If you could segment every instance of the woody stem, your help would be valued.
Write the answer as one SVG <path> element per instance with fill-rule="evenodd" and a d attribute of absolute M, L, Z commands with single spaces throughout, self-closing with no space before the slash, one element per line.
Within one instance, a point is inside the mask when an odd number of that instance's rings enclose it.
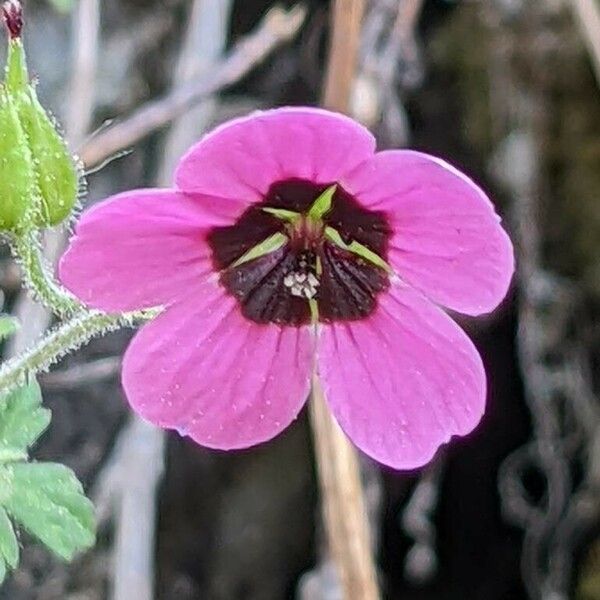
<path fill-rule="evenodd" d="M 311 406 L 311 421 L 314 434 L 315 449 L 321 492 L 322 510 L 330 555 L 336 568 L 345 600 L 378 600 L 380 596 L 377 583 L 377 577 L 357 454 L 329 411 L 321 385 L 316 374 L 313 378 Z M 360 39 L 360 28 L 365 6 L 365 0 L 336 0 L 333 9 L 333 30 L 323 104 L 330 109 L 348 113 L 350 93 L 356 67 L 357 51 Z"/>

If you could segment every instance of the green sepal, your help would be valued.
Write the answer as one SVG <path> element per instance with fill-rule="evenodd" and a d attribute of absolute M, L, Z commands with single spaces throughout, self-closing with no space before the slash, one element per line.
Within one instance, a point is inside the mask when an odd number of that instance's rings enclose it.
<path fill-rule="evenodd" d="M 79 183 L 79 172 L 64 140 L 59 134 L 52 119 L 40 104 L 33 86 L 29 86 L 27 92 L 22 95 L 19 105 L 19 115 L 29 142 L 29 146 L 34 160 L 37 186 L 42 202 L 39 225 L 57 225 L 70 215 L 78 199 Z"/>
<path fill-rule="evenodd" d="M 325 236 L 333 243 L 339 247 L 360 257 L 391 274 L 393 273 L 393 270 L 387 262 L 377 254 L 364 245 L 354 240 L 349 245 L 345 242 L 337 230 L 329 226 L 325 228 Z"/>
<path fill-rule="evenodd" d="M 25 91 L 29 85 L 29 80 L 24 47 L 20 38 L 9 40 L 6 69 L 5 70 L 5 84 L 6 88 L 10 94 Z"/>

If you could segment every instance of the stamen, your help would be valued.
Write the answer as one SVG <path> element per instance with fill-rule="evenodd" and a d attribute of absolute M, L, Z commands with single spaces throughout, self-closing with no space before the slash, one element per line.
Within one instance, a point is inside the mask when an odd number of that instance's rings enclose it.
<path fill-rule="evenodd" d="M 320 282 L 314 274 L 299 270 L 301 271 L 294 271 L 285 276 L 283 282 L 284 286 L 289 289 L 292 296 L 301 297 L 308 299 L 312 299 L 316 296 Z"/>

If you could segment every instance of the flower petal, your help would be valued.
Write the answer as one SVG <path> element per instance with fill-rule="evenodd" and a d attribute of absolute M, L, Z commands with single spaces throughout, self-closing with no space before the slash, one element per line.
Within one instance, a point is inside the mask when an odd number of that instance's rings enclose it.
<path fill-rule="evenodd" d="M 113 197 L 95 206 L 83 215 L 76 228 L 76 233 L 60 263 L 59 273 L 62 283 L 83 301 L 93 307 L 110 312 L 132 310 L 162 305 L 195 289 L 212 270 L 211 255 L 203 235 L 208 226 L 230 222 L 234 209 L 241 210 L 238 203 L 224 203 L 213 198 L 191 197 L 173 190 L 134 190 Z"/>
<path fill-rule="evenodd" d="M 311 334 L 307 328 L 284 328 L 274 325 L 258 325 L 242 317 L 236 301 L 215 283 L 206 282 L 197 296 L 171 307 L 137 334 L 126 352 L 123 369 L 123 384 L 128 400 L 135 411 L 154 424 L 178 430 L 182 435 L 188 435 L 201 445 L 219 449 L 243 448 L 271 439 L 288 426 L 297 416 L 308 396 L 313 354 Z"/>
<path fill-rule="evenodd" d="M 366 129 L 347 117 L 320 109 L 287 107 L 253 114 L 224 124 L 205 137 L 184 156 L 176 172 L 175 179 L 177 187 L 185 191 L 205 193 L 218 196 L 243 199 L 249 203 L 260 200 L 273 182 L 293 178 L 307 179 L 317 183 L 335 182 L 342 175 L 372 156 L 375 148 L 374 138 Z"/>
<path fill-rule="evenodd" d="M 448 441 L 453 434 L 466 435 L 477 425 L 484 411 L 486 388 L 485 374 L 479 354 L 464 332 L 442 311 L 417 292 L 407 287 L 395 285 L 389 292 L 380 296 L 377 311 L 367 320 L 333 324 L 324 327 L 319 341 L 318 360 L 320 375 L 329 405 L 341 427 L 355 444 L 367 454 L 382 463 L 398 469 L 410 469 L 422 466 L 430 460 L 440 445 Z"/>
<path fill-rule="evenodd" d="M 514 260 L 511 242 L 500 224 L 500 220 L 486 194 L 468 178 L 442 160 L 415 151 L 388 151 L 380 153 L 341 181 L 368 208 L 386 212 L 395 233 L 390 242 L 389 261 L 403 280 L 417 288 L 434 301 L 459 312 L 475 315 L 492 311 L 505 296 L 514 270 Z"/>

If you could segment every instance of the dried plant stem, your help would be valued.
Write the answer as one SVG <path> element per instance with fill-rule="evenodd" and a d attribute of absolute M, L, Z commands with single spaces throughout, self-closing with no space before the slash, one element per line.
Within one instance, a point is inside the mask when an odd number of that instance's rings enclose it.
<path fill-rule="evenodd" d="M 358 459 L 355 450 L 331 415 L 319 381 L 314 375 L 311 408 L 311 420 L 314 433 L 315 448 L 321 491 L 323 514 L 329 549 L 338 575 L 345 600 L 377 600 L 379 596 L 376 569 L 373 559 L 367 512 L 362 489 Z M 333 15 L 333 30 L 323 104 L 328 108 L 342 112 L 347 112 L 355 73 L 362 18 L 365 7 L 364 0 L 336 0 Z"/>
<path fill-rule="evenodd" d="M 333 7 L 332 27 L 332 33 L 323 101 L 324 107 L 341 112 L 348 112 L 352 87 L 355 76 L 362 21 L 365 10 L 365 0 L 336 0 Z"/>
<path fill-rule="evenodd" d="M 375 566 L 372 558 L 371 543 L 366 509 L 362 490 L 358 460 L 355 450 L 331 415 L 318 379 L 314 377 L 311 404 L 311 415 L 322 496 L 322 507 L 330 553 L 339 577 L 345 600 L 375 600 L 379 598 Z"/>

